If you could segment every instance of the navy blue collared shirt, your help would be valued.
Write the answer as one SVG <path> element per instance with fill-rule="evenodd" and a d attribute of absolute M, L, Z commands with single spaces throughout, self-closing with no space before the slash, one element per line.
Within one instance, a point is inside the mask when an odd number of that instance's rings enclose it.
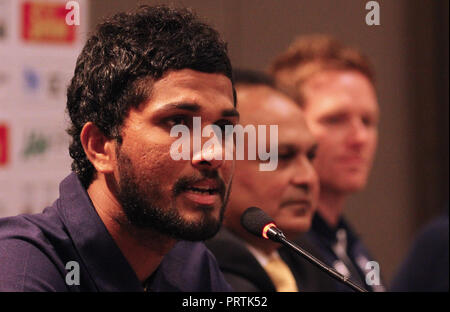
<path fill-rule="evenodd" d="M 112 238 L 95 210 L 88 195 L 76 175 L 72 172 L 60 185 L 60 196 L 51 207 L 46 208 L 41 214 L 22 215 L 0 219 L 0 291 L 120 291 L 135 292 L 144 291 L 144 287 Z M 231 291 L 230 287 L 224 279 L 215 259 L 203 243 L 181 241 L 165 256 L 157 269 L 147 281 L 147 291 Z"/>
<path fill-rule="evenodd" d="M 341 229 L 345 230 L 347 239 L 347 245 L 346 252 L 358 274 L 358 279 L 363 282 L 358 284 L 369 291 L 385 291 L 381 281 L 379 285 L 374 284 L 368 285 L 366 281 L 366 276 L 367 270 L 366 266 L 369 261 L 374 261 L 367 249 L 354 231 L 344 219 L 342 216 L 335 228 L 331 228 L 319 214 L 315 212 L 310 229 L 303 237 L 314 245 L 319 253 L 318 258 L 328 265 L 337 269 L 341 261 L 334 251 L 333 248 L 337 241 L 337 232 Z M 353 291 L 351 288 L 336 281 L 336 291 Z"/>

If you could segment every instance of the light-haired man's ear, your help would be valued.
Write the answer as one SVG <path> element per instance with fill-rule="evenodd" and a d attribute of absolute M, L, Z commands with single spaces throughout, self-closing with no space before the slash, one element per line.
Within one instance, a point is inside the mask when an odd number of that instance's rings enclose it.
<path fill-rule="evenodd" d="M 87 122 L 83 127 L 80 135 L 80 139 L 84 150 L 87 157 L 93 165 L 97 172 L 106 173 L 104 174 L 113 172 L 115 165 L 115 140 L 107 138 L 92 122 Z"/>

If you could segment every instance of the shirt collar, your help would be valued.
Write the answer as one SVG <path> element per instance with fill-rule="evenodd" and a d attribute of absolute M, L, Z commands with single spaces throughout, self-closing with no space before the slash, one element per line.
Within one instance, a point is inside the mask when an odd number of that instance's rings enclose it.
<path fill-rule="evenodd" d="M 99 291 L 143 291 L 143 288 L 138 278 L 126 259 L 108 232 L 96 211 L 86 191 L 75 173 L 72 173 L 61 182 L 60 187 L 59 209 L 61 209 L 63 221 L 74 244 L 92 279 L 96 285 Z"/>
<path fill-rule="evenodd" d="M 262 267 L 265 267 L 267 264 L 269 260 L 273 259 L 280 258 L 280 256 L 277 250 L 275 250 L 269 255 L 268 255 L 260 250 L 251 245 L 247 243 L 246 242 L 246 246 L 250 252 L 255 257 Z"/>
<path fill-rule="evenodd" d="M 339 229 L 345 229 L 347 236 L 347 243 L 349 248 L 354 242 L 356 238 L 355 234 L 353 230 L 342 216 L 339 218 L 338 223 L 336 227 L 332 227 L 327 224 L 325 220 L 321 217 L 319 213 L 316 212 L 313 218 L 311 228 L 316 234 L 327 241 L 330 245 L 334 245 L 337 241 L 336 234 Z"/>

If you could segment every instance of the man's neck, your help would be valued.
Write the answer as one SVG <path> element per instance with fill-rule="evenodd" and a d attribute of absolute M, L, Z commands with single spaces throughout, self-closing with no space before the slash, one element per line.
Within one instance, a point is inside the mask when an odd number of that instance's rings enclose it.
<path fill-rule="evenodd" d="M 127 260 L 141 282 L 143 282 L 156 270 L 166 253 L 173 247 L 176 242 L 175 240 L 152 230 L 146 230 L 139 229 L 129 224 L 120 204 L 116 197 L 107 185 L 104 177 L 100 176 L 92 182 L 87 191 L 97 212 L 109 233 Z"/>
<path fill-rule="evenodd" d="M 334 228 L 336 227 L 343 212 L 345 201 L 348 195 L 341 192 L 337 192 L 329 189 L 323 188 L 320 192 L 319 202 L 317 211 L 324 220 L 330 227 Z"/>

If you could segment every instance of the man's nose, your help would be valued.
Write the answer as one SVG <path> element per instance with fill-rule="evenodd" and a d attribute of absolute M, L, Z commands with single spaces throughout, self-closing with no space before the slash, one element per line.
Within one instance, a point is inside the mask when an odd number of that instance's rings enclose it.
<path fill-rule="evenodd" d="M 193 153 L 191 162 L 193 166 L 199 169 L 217 169 L 221 167 L 224 163 L 224 147 L 218 140 L 216 144 L 212 144 L 206 145 L 202 142 L 201 146 L 198 150 L 194 150 Z"/>
<path fill-rule="evenodd" d="M 358 146 L 362 145 L 366 143 L 368 139 L 370 130 L 368 126 L 360 119 L 359 118 L 355 118 L 350 122 L 348 131 L 347 136 L 347 142 L 352 145 L 358 145 Z"/>
<path fill-rule="evenodd" d="M 310 159 L 303 155 L 298 161 L 294 169 L 292 178 L 291 179 L 291 183 L 297 187 L 301 188 L 308 192 L 319 187 L 319 181 L 318 176 L 314 167 Z"/>

